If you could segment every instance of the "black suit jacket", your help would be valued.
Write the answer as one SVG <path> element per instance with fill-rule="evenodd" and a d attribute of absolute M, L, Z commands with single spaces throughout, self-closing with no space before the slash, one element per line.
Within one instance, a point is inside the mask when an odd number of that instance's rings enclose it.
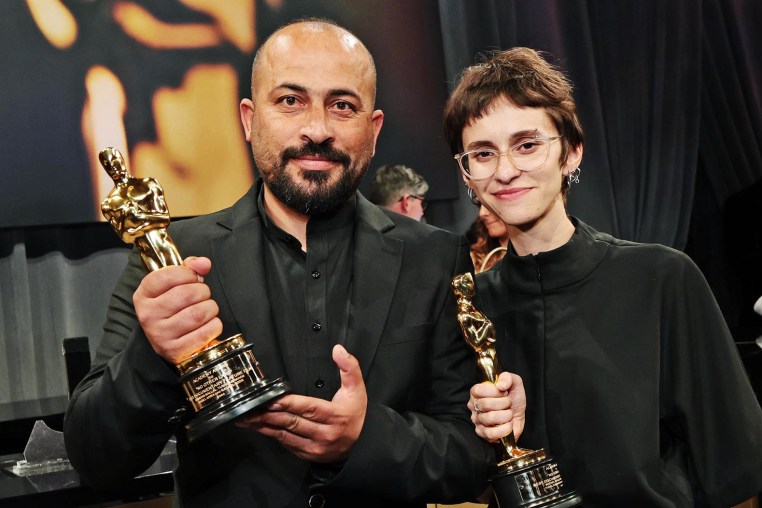
<path fill-rule="evenodd" d="M 466 409 L 469 388 L 477 379 L 473 358 L 457 328 L 456 305 L 448 287 L 452 276 L 471 269 L 467 243 L 463 238 L 376 207 L 358 193 L 355 225 L 353 283 L 347 350 L 359 359 L 370 401 L 362 433 L 346 463 L 326 466 L 301 461 L 273 440 L 227 423 L 190 445 L 175 413 L 186 403 L 176 371 L 153 352 L 135 317 L 131 297 L 145 272 L 135 251 L 112 297 L 104 336 L 96 354 L 92 370 L 74 392 L 65 420 L 65 437 L 70 460 L 85 481 L 96 486 L 110 486 L 136 476 L 154 461 L 173 432 L 178 436 L 179 467 L 176 472 L 176 500 L 183 506 L 221 506 L 304 507 L 313 494 L 324 496 L 327 506 L 419 506 L 427 502 L 453 502 L 474 498 L 486 485 L 486 465 L 492 458 L 491 448 L 476 437 Z M 256 204 L 257 184 L 239 202 L 222 212 L 173 224 L 169 231 L 183 256 L 209 256 L 213 270 L 204 278 L 220 308 L 225 337 L 240 332 L 252 344 L 268 378 L 285 375 L 286 367 L 274 334 L 273 319 L 289 318 L 270 306 L 264 280 L 262 223 Z M 292 379 L 294 387 L 304 386 L 300 379 Z"/>

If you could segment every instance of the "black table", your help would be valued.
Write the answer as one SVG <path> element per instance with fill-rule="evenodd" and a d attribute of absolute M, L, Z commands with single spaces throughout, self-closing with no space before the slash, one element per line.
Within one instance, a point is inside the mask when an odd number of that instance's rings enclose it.
<path fill-rule="evenodd" d="M 0 404 L 0 504 L 3 508 L 22 507 L 52 507 L 61 508 L 98 505 L 109 505 L 158 497 L 172 492 L 174 486 L 172 473 L 177 463 L 174 442 L 170 442 L 155 463 L 142 474 L 118 488 L 109 490 L 94 489 L 82 484 L 76 472 L 72 469 L 23 477 L 13 475 L 8 469 L 24 458 L 23 452 L 35 422 L 42 419 L 50 429 L 61 431 L 64 413 L 68 402 L 67 396 Z"/>

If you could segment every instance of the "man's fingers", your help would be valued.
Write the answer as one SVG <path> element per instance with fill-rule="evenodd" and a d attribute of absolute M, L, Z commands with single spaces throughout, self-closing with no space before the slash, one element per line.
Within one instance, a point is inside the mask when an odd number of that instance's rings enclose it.
<path fill-rule="evenodd" d="M 277 399 L 266 407 L 266 412 L 282 412 L 300 416 L 307 419 L 320 423 L 326 422 L 331 415 L 330 403 L 321 399 L 293 394 L 287 394 Z"/>
<path fill-rule="evenodd" d="M 190 256 L 183 261 L 183 265 L 192 269 L 198 276 L 198 281 L 201 282 L 203 281 L 203 277 L 208 274 L 211 269 L 211 262 L 209 258 L 204 257 L 200 257 Z"/>
<path fill-rule="evenodd" d="M 223 332 L 223 325 L 219 318 L 215 317 L 197 328 L 188 331 L 176 339 L 162 342 L 160 346 L 154 344 L 154 350 L 168 361 L 174 364 L 178 364 L 185 360 L 206 346 L 213 339 L 218 337 Z"/>
<path fill-rule="evenodd" d="M 143 279 L 136 292 L 147 298 L 154 298 L 165 293 L 174 287 L 198 282 L 198 274 L 192 269 L 186 266 L 168 266 L 158 270 L 149 272 Z"/>
<path fill-rule="evenodd" d="M 364 391 L 364 383 L 359 363 L 355 357 L 348 353 L 346 349 L 340 345 L 335 345 L 332 352 L 332 356 L 334 361 L 340 370 L 341 384 L 342 389 L 352 390 L 357 387 L 361 387 Z"/>
<path fill-rule="evenodd" d="M 271 427 L 266 425 L 256 429 L 260 434 L 270 437 L 276 440 L 285 448 L 301 459 L 314 462 L 324 462 L 320 456 L 326 451 L 324 447 L 310 438 L 296 434 L 278 427 Z"/>

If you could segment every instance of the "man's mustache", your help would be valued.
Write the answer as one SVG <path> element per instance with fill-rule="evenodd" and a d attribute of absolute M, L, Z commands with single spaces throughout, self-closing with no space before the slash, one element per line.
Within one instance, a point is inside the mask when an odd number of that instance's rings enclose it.
<path fill-rule="evenodd" d="M 334 149 L 329 141 L 327 141 L 319 144 L 309 141 L 300 147 L 288 147 L 282 152 L 281 157 L 284 164 L 290 159 L 306 156 L 317 156 L 335 162 L 340 163 L 347 168 L 351 162 L 351 157 L 347 154 L 341 151 Z"/>

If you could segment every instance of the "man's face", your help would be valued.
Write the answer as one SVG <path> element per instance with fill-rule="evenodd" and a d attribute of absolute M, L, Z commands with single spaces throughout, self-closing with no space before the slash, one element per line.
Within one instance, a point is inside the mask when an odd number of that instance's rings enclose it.
<path fill-rule="evenodd" d="M 383 121 L 383 112 L 373 109 L 375 90 L 375 74 L 366 51 L 351 35 L 333 28 L 318 30 L 308 23 L 288 26 L 269 40 L 261 55 L 255 72 L 251 101 L 245 100 L 241 103 L 242 122 L 258 168 L 269 191 L 282 203 L 301 214 L 314 215 L 334 209 L 344 203 L 354 193 L 367 169 L 375 150 L 375 143 Z"/>
<path fill-rule="evenodd" d="M 410 195 L 407 197 L 408 201 L 408 211 L 407 215 L 415 220 L 420 221 L 423 219 L 425 211 L 424 209 L 425 203 L 425 196 L 419 195 Z"/>

